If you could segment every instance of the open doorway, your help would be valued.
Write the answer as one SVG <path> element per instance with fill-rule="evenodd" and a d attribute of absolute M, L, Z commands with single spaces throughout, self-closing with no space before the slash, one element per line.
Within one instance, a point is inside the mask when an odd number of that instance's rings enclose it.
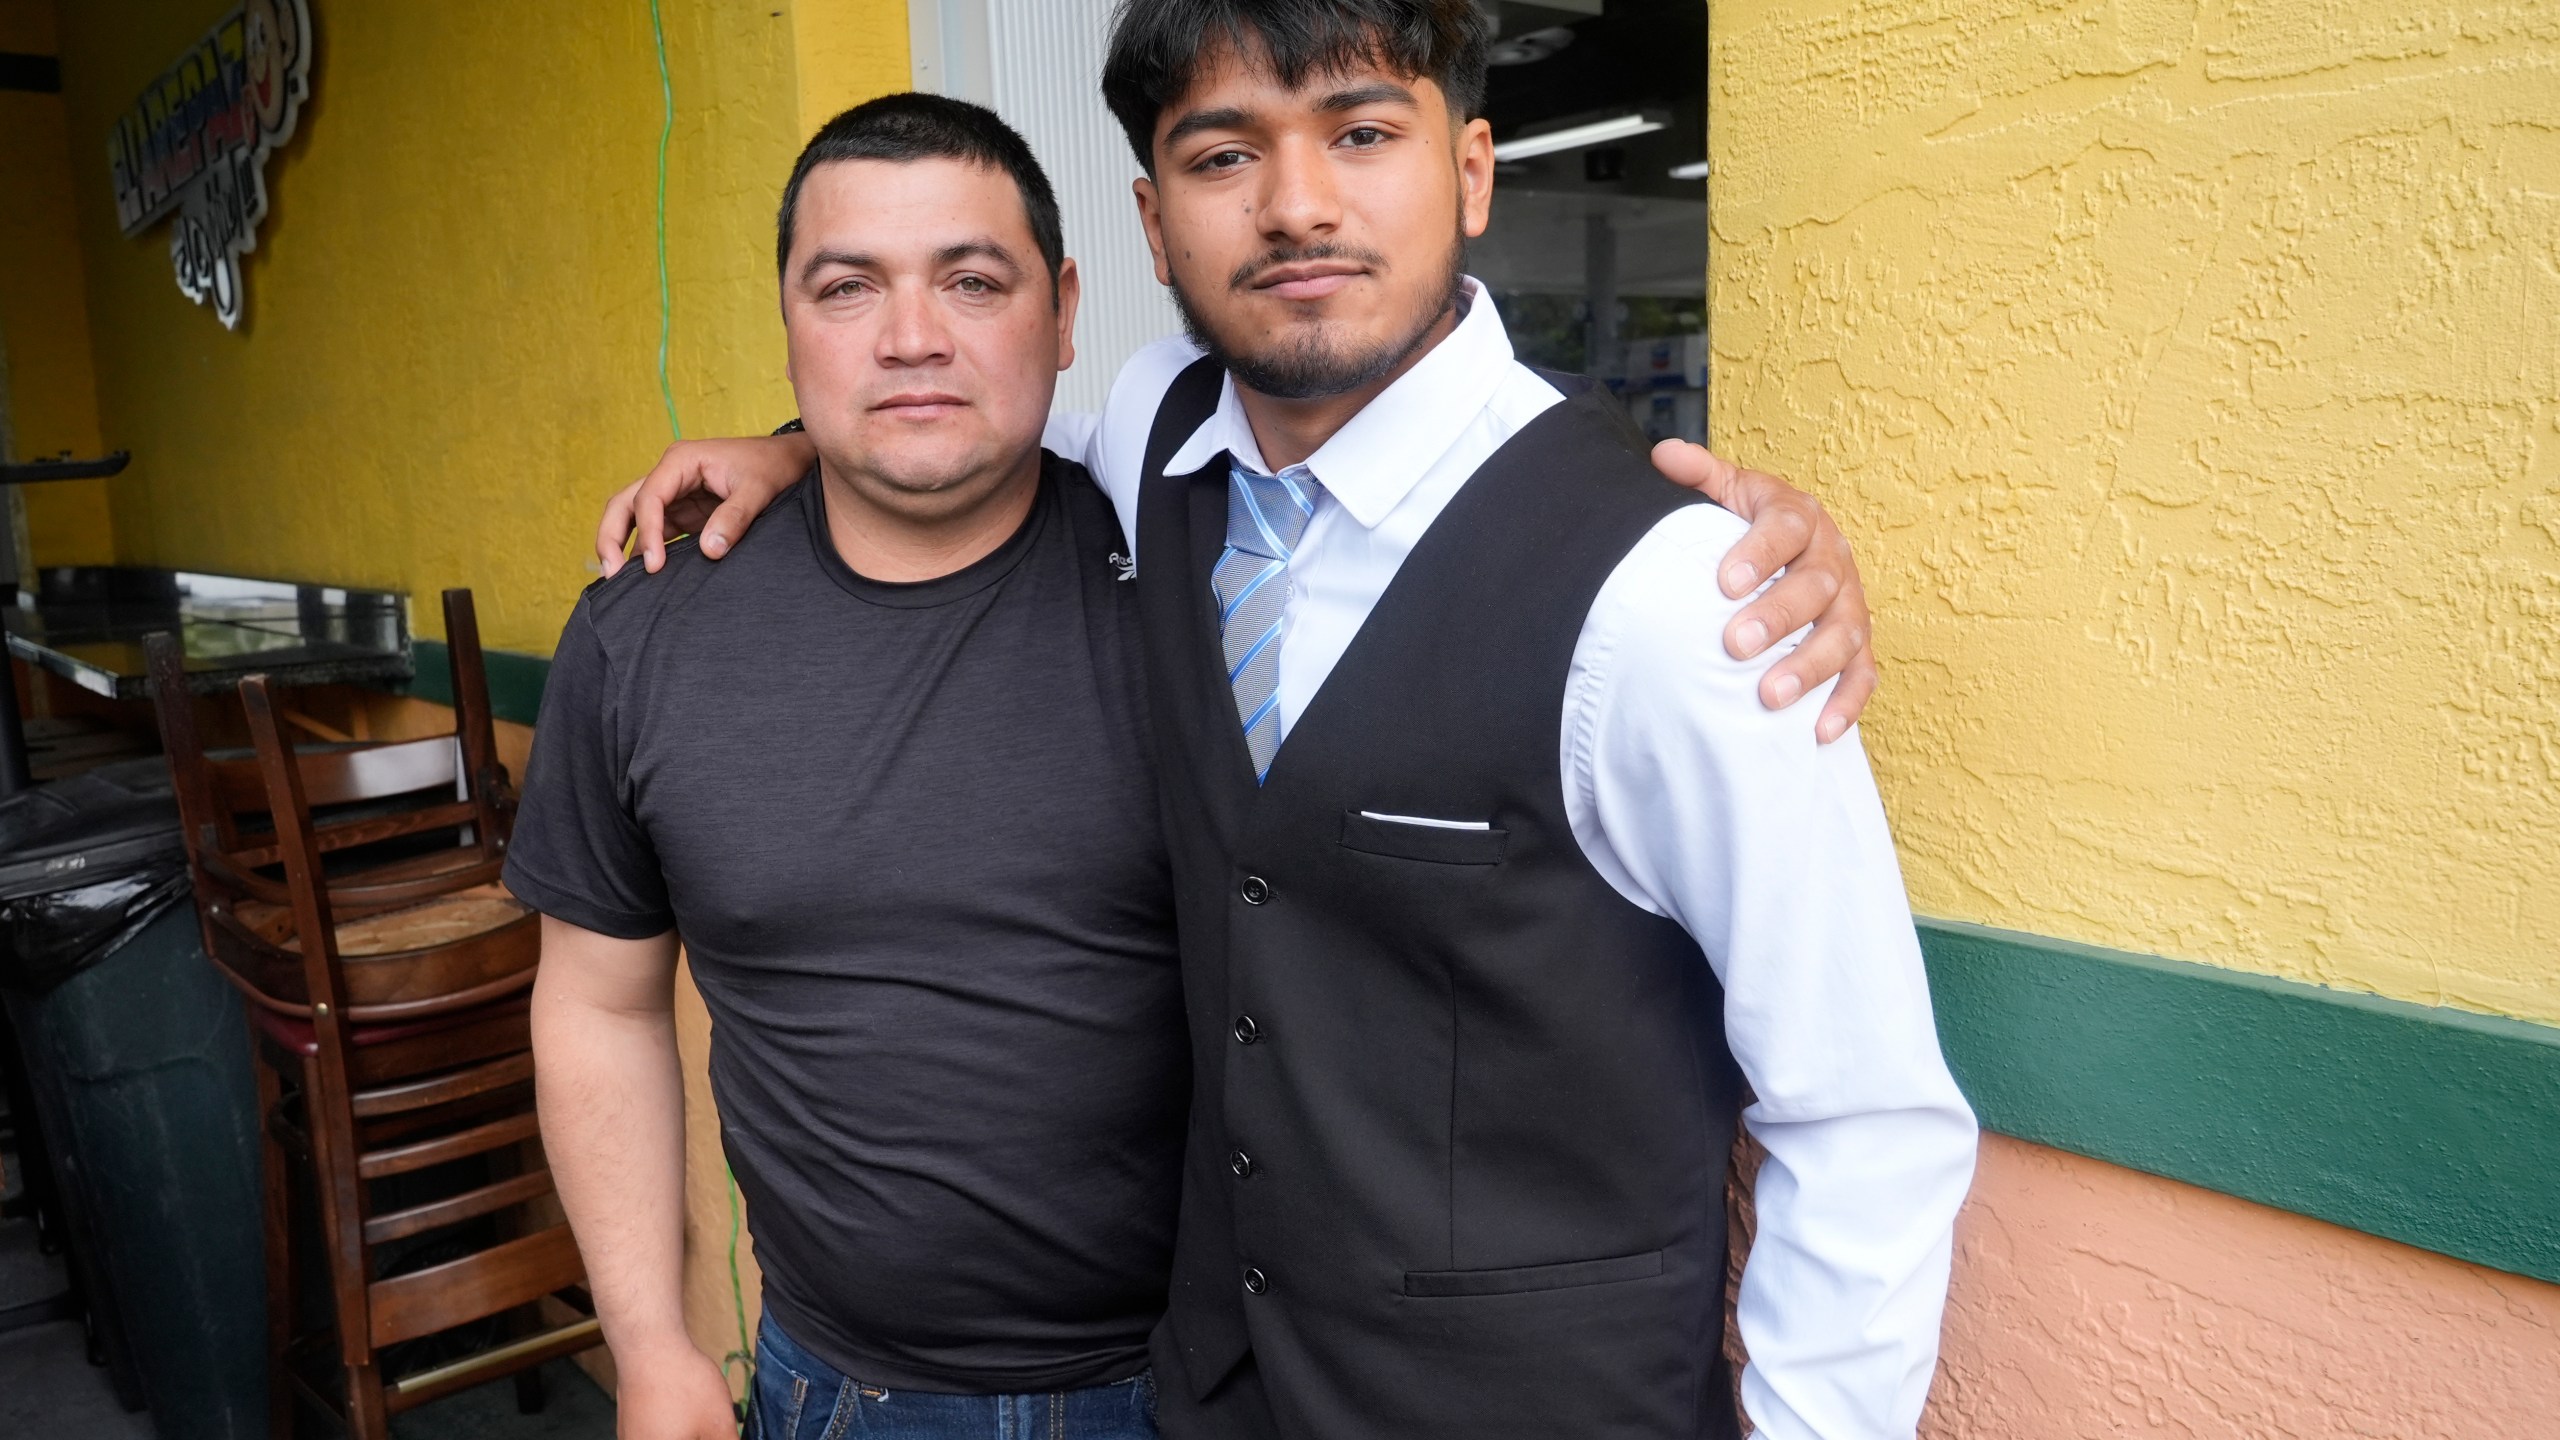
<path fill-rule="evenodd" d="M 1469 249 L 1469 269 L 1493 291 L 1521 359 L 1532 364 L 1589 374 L 1624 394 L 1635 422 L 1653 438 L 1705 439 L 1707 186 L 1705 165 L 1707 8 L 1702 0 L 1501 0 L 1486 7 L 1501 25 L 1486 106 L 1500 156 L 1492 225 Z"/>

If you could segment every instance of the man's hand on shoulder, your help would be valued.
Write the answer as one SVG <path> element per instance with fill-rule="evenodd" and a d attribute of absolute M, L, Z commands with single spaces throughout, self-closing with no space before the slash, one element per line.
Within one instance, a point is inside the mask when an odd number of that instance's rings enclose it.
<path fill-rule="evenodd" d="M 617 1440 L 737 1440 L 738 1426 L 728 1384 L 718 1365 L 691 1343 L 679 1341 L 629 1355 L 616 1351 Z"/>
<path fill-rule="evenodd" d="M 1691 442 L 1667 439 L 1653 449 L 1653 462 L 1668 479 L 1701 492 L 1750 524 L 1748 532 L 1728 553 L 1718 574 L 1725 595 L 1738 599 L 1783 569 L 1775 585 L 1735 615 L 1724 631 L 1725 649 L 1738 660 L 1757 656 L 1777 640 L 1811 623 L 1806 641 L 1769 668 L 1758 686 L 1762 704 L 1780 710 L 1837 675 L 1839 681 L 1815 726 L 1820 743 L 1836 741 L 1856 721 L 1877 686 L 1879 675 L 1863 586 L 1848 541 L 1818 503 L 1777 476 L 1740 467 Z"/>
<path fill-rule="evenodd" d="M 652 574 L 663 568 L 668 539 L 686 534 L 698 535 L 700 553 L 713 560 L 721 558 L 772 500 L 804 476 L 815 458 L 814 445 L 804 433 L 795 432 L 762 437 L 677 441 L 648 474 L 610 497 L 601 516 L 595 544 L 603 575 L 612 576 L 626 563 L 626 546 L 636 539 L 636 556 Z"/>

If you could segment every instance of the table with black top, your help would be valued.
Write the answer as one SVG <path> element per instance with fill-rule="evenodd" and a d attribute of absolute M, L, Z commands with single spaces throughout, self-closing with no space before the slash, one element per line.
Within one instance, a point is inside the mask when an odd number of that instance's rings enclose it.
<path fill-rule="evenodd" d="M 0 609 L 10 654 L 31 666 L 51 671 L 98 695 L 114 698 L 147 698 L 149 685 L 143 640 L 154 632 L 172 632 L 180 636 L 190 688 L 200 693 L 226 693 L 248 674 L 264 673 L 283 686 L 404 682 L 414 674 L 405 594 L 141 567 L 59 567 L 39 570 L 36 587 Z M 0 696 L 0 797 L 27 787 L 26 744 L 13 693 Z M 15 689 L 0 668 L 0 686 Z"/>

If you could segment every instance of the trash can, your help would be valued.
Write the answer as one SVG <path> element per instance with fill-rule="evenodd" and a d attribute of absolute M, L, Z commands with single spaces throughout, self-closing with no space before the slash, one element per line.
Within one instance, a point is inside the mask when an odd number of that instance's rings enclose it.
<path fill-rule="evenodd" d="M 161 1440 L 253 1440 L 266 1435 L 263 1241 L 256 1098 L 239 998 L 203 955 L 165 762 L 155 757 L 109 765 L 0 800 L 0 996 L 15 1027 L 74 1238 L 86 1240 L 101 1279 L 90 1302 L 111 1312 L 101 1330 L 122 1335 Z"/>

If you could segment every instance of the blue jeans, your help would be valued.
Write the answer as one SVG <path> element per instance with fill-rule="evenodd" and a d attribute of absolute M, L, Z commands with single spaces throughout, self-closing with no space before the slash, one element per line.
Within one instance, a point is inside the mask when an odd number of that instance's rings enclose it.
<path fill-rule="evenodd" d="M 1153 1375 L 1085 1389 L 1031 1394 L 967 1395 L 888 1389 L 846 1377 L 793 1342 L 767 1317 L 759 1327 L 750 1440 L 1157 1440 Z"/>

